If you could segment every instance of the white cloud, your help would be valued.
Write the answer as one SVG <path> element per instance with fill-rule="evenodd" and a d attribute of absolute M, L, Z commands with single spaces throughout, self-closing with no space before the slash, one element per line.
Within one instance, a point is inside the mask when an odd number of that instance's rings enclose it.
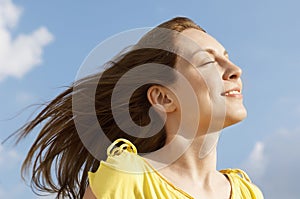
<path fill-rule="evenodd" d="M 20 8 L 13 4 L 11 0 L 0 0 L 0 66 L 0 81 L 3 81 L 6 77 L 11 76 L 15 77 L 20 78 L 37 65 L 42 63 L 42 58 L 43 48 L 51 42 L 54 38 L 52 34 L 48 31 L 46 27 L 41 27 L 35 30 L 30 34 L 26 35 L 24 34 L 20 34 L 14 38 L 12 38 L 11 29 L 17 25 L 21 15 L 21 8 Z"/>
<path fill-rule="evenodd" d="M 13 185 L 14 186 L 6 187 L 1 187 L 0 185 L 0 198 L 3 199 L 18 199 L 22 198 L 29 199 L 55 199 L 55 195 L 54 194 L 50 194 L 46 196 L 38 196 L 34 194 L 31 190 L 29 186 L 25 186 L 25 184 L 24 183 L 20 181 L 20 182 Z"/>
<path fill-rule="evenodd" d="M 4 26 L 11 28 L 15 26 L 16 26 L 17 23 L 22 10 L 21 9 L 21 8 L 13 4 L 12 4 L 11 0 L 0 0 L 0 26 L 2 27 L 6 27 Z"/>
<path fill-rule="evenodd" d="M 26 156 L 20 152 L 15 149 L 16 148 L 11 148 L 1 144 L 1 139 L 0 141 L 0 198 L 14 199 L 25 198 L 48 199 L 54 199 L 56 195 L 52 194 L 45 196 L 38 196 L 33 193 L 28 185 L 21 179 L 20 172 L 20 168 L 22 161 L 22 159 Z"/>
<path fill-rule="evenodd" d="M 8 187 L 0 187 L 0 198 L 10 199 L 25 198 L 32 198 L 32 195 L 28 194 L 27 196 L 26 192 L 26 188 L 22 183 L 18 183 L 13 186 L 6 188 Z"/>
<path fill-rule="evenodd" d="M 22 190 L 25 190 L 26 188 L 23 183 L 23 186 L 20 181 L 21 179 L 19 174 L 21 161 L 21 154 L 17 152 L 15 148 L 10 148 L 1 144 L 1 139 L 0 141 L 0 193 L 0 198 L 20 198 L 23 196 L 19 194 Z M 13 186 L 11 186 L 12 182 L 13 180 Z M 17 182 L 18 180 L 19 178 L 19 182 Z"/>
<path fill-rule="evenodd" d="M 249 156 L 249 157 L 246 163 L 248 172 L 253 173 L 254 173 L 256 179 L 258 180 L 263 174 L 266 168 L 267 162 L 267 160 L 265 156 L 265 145 L 264 143 L 259 141 L 259 142 L 256 143 L 252 151 Z"/>
<path fill-rule="evenodd" d="M 285 198 L 294 199 L 298 199 L 300 195 L 299 184 L 300 174 L 298 171 L 300 167 L 300 129 L 290 130 L 282 129 L 273 134 L 264 141 L 262 142 L 257 142 L 252 151 L 249 157 L 246 161 L 243 166 L 248 172 L 251 177 L 260 187 L 264 191 L 265 198 L 280 199 Z"/>
<path fill-rule="evenodd" d="M 19 164 L 21 160 L 21 156 L 19 155 L 15 149 L 9 149 L 5 148 L 2 144 L 0 144 L 0 171 L 4 170 L 11 170 L 16 169 L 18 164 Z M 1 139 L 0 141 L 1 142 Z"/>
<path fill-rule="evenodd" d="M 57 195 L 53 194 L 49 194 L 51 195 L 43 196 L 39 196 L 38 199 L 55 199 L 55 196 Z"/>

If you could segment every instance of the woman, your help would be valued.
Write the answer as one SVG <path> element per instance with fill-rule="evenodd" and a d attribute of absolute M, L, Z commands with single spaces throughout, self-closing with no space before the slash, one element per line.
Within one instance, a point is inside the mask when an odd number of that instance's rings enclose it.
<path fill-rule="evenodd" d="M 246 117 L 246 110 L 243 105 L 241 74 L 241 69 L 230 61 L 227 52 L 221 44 L 188 18 L 178 17 L 161 24 L 143 36 L 137 44 L 128 51 L 109 63 L 104 72 L 90 76 L 78 81 L 48 104 L 37 117 L 23 128 L 20 138 L 24 137 L 39 124 L 46 121 L 40 133 L 28 154 L 23 165 L 23 171 L 27 170 L 33 161 L 31 178 L 35 189 L 48 192 L 57 193 L 57 198 L 63 197 L 88 199 L 95 198 L 229 198 L 263 198 L 259 189 L 251 183 L 246 174 L 240 170 L 216 170 L 216 149 L 219 133 L 224 128 L 239 122 Z M 54 165 L 57 179 L 53 179 L 53 167 Z M 106 158 L 104 154 L 107 147 L 107 161 L 98 161 Z M 98 120 L 93 120 L 94 115 Z"/>

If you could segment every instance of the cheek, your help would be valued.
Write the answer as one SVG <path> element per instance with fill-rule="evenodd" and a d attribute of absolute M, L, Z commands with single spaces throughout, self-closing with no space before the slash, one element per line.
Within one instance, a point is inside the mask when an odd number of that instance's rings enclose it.
<path fill-rule="evenodd" d="M 205 84 L 209 91 L 211 92 L 218 91 L 222 91 L 223 87 L 223 84 L 222 73 L 219 68 L 219 67 L 212 65 L 210 65 L 210 66 L 197 69 L 198 74 L 201 78 L 202 84 Z"/>
<path fill-rule="evenodd" d="M 210 99 L 211 99 L 212 103 L 217 102 L 221 99 L 221 94 L 224 90 L 224 86 L 223 79 L 222 79 L 220 71 L 215 67 L 211 67 L 200 71 L 200 75 L 201 74 L 203 78 L 202 82 L 203 81 L 208 91 Z"/>
<path fill-rule="evenodd" d="M 205 87 L 204 89 L 203 87 L 203 94 L 205 95 L 206 93 L 206 96 L 202 96 L 199 100 L 206 101 L 206 104 L 203 104 L 202 109 L 213 118 L 215 118 L 219 120 L 217 121 L 224 119 L 226 114 L 226 101 L 224 97 L 220 95 L 223 92 L 224 88 L 223 80 L 220 77 L 219 73 L 215 71 L 206 74 L 204 79 L 203 80 Z"/>
<path fill-rule="evenodd" d="M 221 79 L 217 76 L 207 76 L 207 78 L 202 79 L 200 88 L 199 89 L 198 93 L 200 94 L 201 98 L 207 98 L 207 100 L 211 101 L 211 103 L 217 102 L 220 100 L 221 94 L 224 89 L 224 87 Z"/>
<path fill-rule="evenodd" d="M 211 94 L 211 90 L 209 82 L 206 81 L 202 78 L 198 77 L 197 79 L 198 80 L 193 82 L 197 83 L 193 85 L 194 90 L 197 97 L 198 105 L 200 111 L 200 115 L 204 116 L 205 115 L 210 115 L 212 103 L 214 98 Z"/>

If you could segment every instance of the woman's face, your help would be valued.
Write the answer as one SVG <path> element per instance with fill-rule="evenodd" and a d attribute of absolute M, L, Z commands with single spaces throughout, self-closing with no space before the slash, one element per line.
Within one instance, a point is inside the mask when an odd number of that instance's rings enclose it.
<path fill-rule="evenodd" d="M 189 54 L 188 63 L 179 57 L 176 64 L 176 69 L 188 80 L 192 87 L 198 102 L 198 106 L 200 113 L 200 128 L 208 128 L 215 124 L 221 128 L 223 128 L 236 123 L 244 119 L 247 114 L 246 110 L 243 104 L 242 87 L 241 74 L 242 72 L 240 68 L 230 61 L 227 52 L 221 44 L 207 33 L 194 29 L 187 29 L 182 32 L 182 34 L 194 42 L 192 46 L 190 42 L 176 41 L 176 45 L 185 52 Z M 181 110 L 185 106 L 195 106 L 190 104 L 189 103 L 189 97 L 180 98 Z M 174 84 L 174 89 L 180 90 L 185 88 L 180 87 L 180 83 L 178 82 Z"/>

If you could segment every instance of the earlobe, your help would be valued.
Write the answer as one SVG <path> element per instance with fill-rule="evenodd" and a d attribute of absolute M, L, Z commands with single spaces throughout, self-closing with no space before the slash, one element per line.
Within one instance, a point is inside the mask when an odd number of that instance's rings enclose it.
<path fill-rule="evenodd" d="M 154 104 L 152 105 L 154 109 L 159 111 L 165 113 L 166 111 L 164 107 L 165 106 L 163 106 L 160 104 Z"/>
<path fill-rule="evenodd" d="M 148 89 L 147 94 L 148 99 L 152 106 L 156 108 L 161 111 L 166 112 L 174 112 L 176 109 L 175 99 L 173 99 L 175 95 L 168 89 L 164 87 L 155 85 L 156 86 L 152 86 Z"/>

